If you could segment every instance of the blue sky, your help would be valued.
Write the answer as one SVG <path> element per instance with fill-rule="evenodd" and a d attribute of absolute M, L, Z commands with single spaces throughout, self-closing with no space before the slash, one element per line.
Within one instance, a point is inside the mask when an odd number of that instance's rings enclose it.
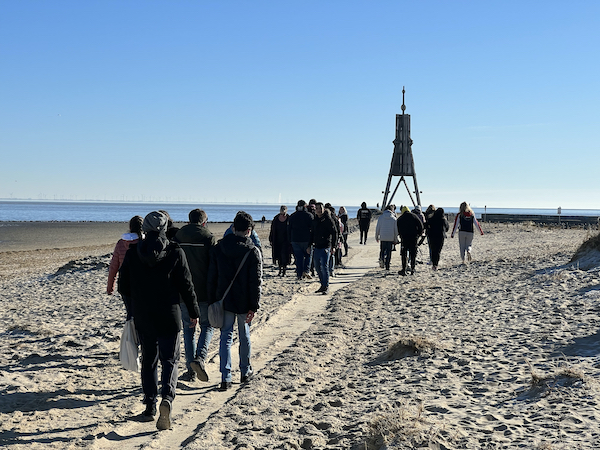
<path fill-rule="evenodd" d="M 600 208 L 599 93 L 600 1 L 410 1 L 36 1 L 0 2 L 0 198 L 18 198 L 287 203 L 312 197 L 338 205 L 382 202 L 393 149 L 395 114 L 401 113 L 402 87 L 406 88 L 406 113 L 411 114 L 413 153 L 423 205 L 456 206 L 464 200 L 477 207 Z M 407 193 L 401 186 L 393 202 L 409 203 Z"/>

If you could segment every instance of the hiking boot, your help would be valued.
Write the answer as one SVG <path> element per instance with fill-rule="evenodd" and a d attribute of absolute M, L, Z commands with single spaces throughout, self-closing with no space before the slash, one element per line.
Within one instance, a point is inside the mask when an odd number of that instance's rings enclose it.
<path fill-rule="evenodd" d="M 181 376 L 181 380 L 184 381 L 188 382 L 192 382 L 196 381 L 196 373 L 192 370 L 188 370 Z"/>
<path fill-rule="evenodd" d="M 146 408 L 144 412 L 140 414 L 140 421 L 145 422 L 150 422 L 154 420 L 154 416 L 155 416 L 157 412 L 156 405 L 155 403 L 149 403 L 151 404 L 146 404 Z"/>
<path fill-rule="evenodd" d="M 170 401 L 166 399 L 163 399 L 160 405 L 159 410 L 159 417 L 157 421 L 156 426 L 158 430 L 167 430 L 171 428 L 171 408 L 172 406 Z"/>
<path fill-rule="evenodd" d="M 241 384 L 246 383 L 252 379 L 254 375 L 255 374 L 251 371 L 246 375 L 242 375 L 240 381 Z"/>
<path fill-rule="evenodd" d="M 232 388 L 232 382 L 230 381 L 222 381 L 218 389 L 220 392 L 224 392 Z"/>
<path fill-rule="evenodd" d="M 190 365 L 192 369 L 198 377 L 200 381 L 206 382 L 210 379 L 205 369 L 205 365 L 203 360 L 200 358 L 195 358 L 190 364 Z"/>

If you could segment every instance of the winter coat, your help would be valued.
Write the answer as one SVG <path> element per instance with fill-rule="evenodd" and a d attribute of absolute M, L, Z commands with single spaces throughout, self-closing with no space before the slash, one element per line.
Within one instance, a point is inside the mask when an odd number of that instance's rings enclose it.
<path fill-rule="evenodd" d="M 313 222 L 312 232 L 310 244 L 314 244 L 316 248 L 321 249 L 331 248 L 337 245 L 337 228 L 328 211 L 325 211 L 321 217 L 316 216 Z"/>
<path fill-rule="evenodd" d="M 185 252 L 188 264 L 192 277 L 198 302 L 208 302 L 207 287 L 208 270 L 210 259 L 210 249 L 216 245 L 216 239 L 206 226 L 195 223 L 191 223 L 182 227 L 175 236 L 175 240 Z"/>
<path fill-rule="evenodd" d="M 250 252 L 227 295 L 224 299 L 223 304 L 225 310 L 237 314 L 244 314 L 250 311 L 256 312 L 260 307 L 262 276 L 262 260 L 261 253 L 249 238 L 239 236 L 232 233 L 223 237 L 211 251 L 211 261 L 209 266 L 208 287 L 208 302 L 211 304 L 221 299 L 232 281 L 245 254 Z"/>
<path fill-rule="evenodd" d="M 340 220 L 343 226 L 343 230 L 342 233 L 343 235 L 347 235 L 349 234 L 348 221 L 348 215 L 346 214 L 341 214 L 339 217 Z"/>
<path fill-rule="evenodd" d="M 390 210 L 385 210 L 378 219 L 376 227 L 375 236 L 376 240 L 381 241 L 392 242 L 397 243 L 399 242 L 398 238 L 397 221 L 395 214 Z"/>
<path fill-rule="evenodd" d="M 444 240 L 446 236 L 446 233 L 449 229 L 449 225 L 444 213 L 443 209 L 437 209 L 428 219 L 426 223 L 426 231 L 427 235 L 431 241 L 439 242 Z"/>
<path fill-rule="evenodd" d="M 274 265 L 279 261 L 283 266 L 291 263 L 291 248 L 288 236 L 288 231 L 289 215 L 286 214 L 286 219 L 282 222 L 280 219 L 280 213 L 272 219 L 269 237 L 269 241 L 272 247 L 272 257 Z"/>
<path fill-rule="evenodd" d="M 423 225 L 420 219 L 413 213 L 409 211 L 405 211 L 397 220 L 398 233 L 400 236 L 402 242 L 408 242 L 416 240 L 423 232 Z"/>
<path fill-rule="evenodd" d="M 194 287 L 184 251 L 175 243 L 170 243 L 164 234 L 160 235 L 156 232 L 149 232 L 143 240 L 136 244 L 130 245 L 120 270 L 119 283 L 119 291 L 124 295 L 130 296 L 132 300 L 132 312 L 136 328 L 141 332 L 159 336 L 171 336 L 181 330 L 180 295 L 187 308 L 191 318 L 199 318 L 199 311 Z"/>
<path fill-rule="evenodd" d="M 109 272 L 107 286 L 107 292 L 111 294 L 113 293 L 116 287 L 116 276 L 121 266 L 126 253 L 130 245 L 138 242 L 139 236 L 137 233 L 125 233 L 115 246 L 109 267 Z"/>
<path fill-rule="evenodd" d="M 300 210 L 295 212 L 290 216 L 288 224 L 288 230 L 289 242 L 310 242 L 314 217 L 311 213 L 305 210 Z"/>

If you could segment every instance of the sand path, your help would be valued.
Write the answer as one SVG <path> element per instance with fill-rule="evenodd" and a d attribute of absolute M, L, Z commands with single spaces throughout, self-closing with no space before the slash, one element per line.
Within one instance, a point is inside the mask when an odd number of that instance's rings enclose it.
<path fill-rule="evenodd" d="M 203 428 L 205 422 L 241 389 L 246 387 L 234 383 L 234 390 L 219 393 L 215 383 L 219 380 L 217 351 L 213 350 L 209 354 L 207 366 L 212 379 L 207 383 L 194 382 L 192 387 L 180 382 L 180 386 L 185 392 L 179 392 L 174 403 L 172 418 L 172 429 L 164 432 L 153 430 L 148 424 L 130 420 L 117 424 L 113 430 L 100 437 L 94 444 L 96 449 L 115 449 L 129 450 L 149 448 L 168 449 L 182 448 L 194 440 L 199 430 Z M 294 344 L 300 336 L 314 324 L 316 317 L 323 314 L 332 294 L 354 282 L 370 270 L 375 269 L 379 247 L 374 241 L 367 245 L 359 246 L 350 260 L 345 264 L 345 268 L 337 269 L 335 277 L 331 278 L 329 295 L 305 293 L 296 294 L 272 315 L 251 330 L 252 348 L 253 355 L 252 364 L 257 375 L 278 355 Z M 235 343 L 232 352 L 232 367 L 238 367 L 237 350 Z M 319 284 L 314 282 L 310 285 L 315 291 Z M 214 339 L 218 338 L 217 332 Z M 252 388 L 250 383 L 247 388 Z"/>

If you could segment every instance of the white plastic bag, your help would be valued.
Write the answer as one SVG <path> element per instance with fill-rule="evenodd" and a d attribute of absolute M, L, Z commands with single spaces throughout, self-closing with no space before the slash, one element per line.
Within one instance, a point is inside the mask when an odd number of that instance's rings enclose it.
<path fill-rule="evenodd" d="M 120 344 L 120 361 L 122 366 L 127 370 L 138 372 L 140 371 L 139 353 L 138 355 L 139 347 L 139 342 L 133 319 L 130 319 L 126 321 L 123 331 Z"/>

